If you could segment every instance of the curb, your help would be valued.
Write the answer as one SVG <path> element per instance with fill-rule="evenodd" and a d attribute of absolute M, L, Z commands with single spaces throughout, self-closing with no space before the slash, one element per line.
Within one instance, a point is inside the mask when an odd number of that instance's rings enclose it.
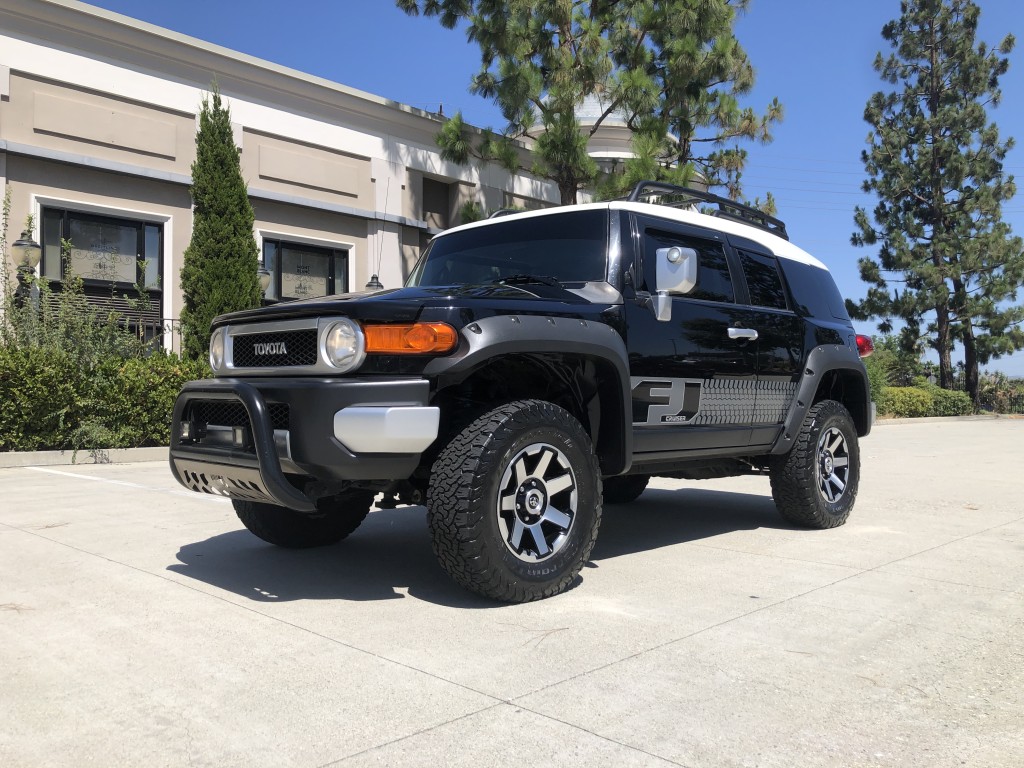
<path fill-rule="evenodd" d="M 1005 419 L 1020 419 L 1024 417 L 1016 414 L 975 414 L 971 415 L 942 417 L 887 418 L 877 418 L 874 425 L 875 426 L 929 423 L 936 423 L 962 421 L 991 421 Z"/>
<path fill-rule="evenodd" d="M 169 448 L 165 447 L 150 447 L 148 448 L 108 449 L 69 451 L 0 452 L 0 469 L 36 466 L 54 466 L 162 461 L 167 461 Z"/>

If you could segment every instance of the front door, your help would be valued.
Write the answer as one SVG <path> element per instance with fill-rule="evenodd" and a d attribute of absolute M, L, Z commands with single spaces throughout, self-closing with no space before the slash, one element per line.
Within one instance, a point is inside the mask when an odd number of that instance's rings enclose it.
<path fill-rule="evenodd" d="M 631 375 L 635 459 L 656 459 L 660 453 L 721 449 L 749 445 L 755 398 L 758 341 L 744 337 L 750 318 L 750 307 L 737 303 L 737 285 L 721 234 L 637 215 L 634 230 L 636 300 L 626 302 L 627 338 Z M 670 321 L 658 321 L 647 298 L 655 291 L 656 251 L 675 246 L 695 249 L 700 260 L 696 287 L 689 295 L 672 297 Z"/>

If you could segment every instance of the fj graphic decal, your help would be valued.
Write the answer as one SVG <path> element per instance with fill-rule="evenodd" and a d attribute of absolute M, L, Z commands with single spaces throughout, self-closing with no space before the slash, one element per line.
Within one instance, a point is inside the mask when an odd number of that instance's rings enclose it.
<path fill-rule="evenodd" d="M 651 379 L 640 377 L 631 377 L 633 420 L 634 424 L 658 425 L 663 424 L 689 424 L 699 411 L 703 381 L 695 379 Z"/>
<path fill-rule="evenodd" d="M 635 425 L 656 426 L 738 424 L 777 424 L 783 421 L 796 392 L 796 383 L 787 380 L 687 379 L 631 377 L 633 421 Z"/>

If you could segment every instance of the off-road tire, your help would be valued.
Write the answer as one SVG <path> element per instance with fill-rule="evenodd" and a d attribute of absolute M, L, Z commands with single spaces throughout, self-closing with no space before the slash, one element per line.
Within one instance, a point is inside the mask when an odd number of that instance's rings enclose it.
<path fill-rule="evenodd" d="M 332 545 L 342 540 L 358 528 L 369 512 L 375 496 L 373 492 L 358 490 L 351 490 L 344 493 L 319 500 L 316 513 L 306 513 L 271 504 L 233 499 L 233 504 L 236 514 L 247 529 L 262 540 L 280 547 L 297 549 Z"/>
<path fill-rule="evenodd" d="M 638 498 L 645 491 L 651 476 L 644 474 L 633 475 L 619 476 L 605 478 L 603 482 L 603 494 L 604 502 L 608 504 L 627 504 Z"/>
<path fill-rule="evenodd" d="M 821 529 L 837 527 L 845 523 L 854 505 L 859 486 L 860 460 L 857 432 L 848 410 L 840 402 L 825 400 L 817 403 L 808 411 L 790 453 L 774 461 L 769 471 L 772 493 L 779 513 L 788 521 L 798 525 Z M 828 479 L 826 468 L 833 472 L 833 480 Z M 830 452 L 829 445 L 837 447 L 835 456 Z M 837 481 L 843 481 L 843 489 L 839 489 Z M 834 494 L 834 501 L 827 498 L 828 493 Z M 846 465 L 838 466 L 841 460 L 846 460 Z"/>
<path fill-rule="evenodd" d="M 588 434 L 571 414 L 554 404 L 536 400 L 522 400 L 505 404 L 476 419 L 449 442 L 435 461 L 427 497 L 428 522 L 434 550 L 443 569 L 461 586 L 494 600 L 520 603 L 553 596 L 569 587 L 589 557 L 598 532 L 602 502 L 600 470 Z M 517 541 L 515 528 L 519 513 L 510 508 L 525 490 L 532 495 L 522 512 L 533 528 L 520 527 Z M 531 521 L 525 509 L 535 502 L 545 511 L 540 522 Z M 542 529 L 558 537 L 542 545 L 533 531 Z M 544 519 L 550 510 L 558 525 Z M 527 544 L 532 541 L 536 551 L 527 551 Z M 531 482 L 541 490 L 530 489 Z"/>

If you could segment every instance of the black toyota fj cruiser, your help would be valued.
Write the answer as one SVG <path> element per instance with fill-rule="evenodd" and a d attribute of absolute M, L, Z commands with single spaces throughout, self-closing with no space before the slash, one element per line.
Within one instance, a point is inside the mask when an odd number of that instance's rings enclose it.
<path fill-rule="evenodd" d="M 380 493 L 382 506 L 425 504 L 435 552 L 442 566 L 460 585 L 497 600 L 518 602 L 551 596 L 568 588 L 588 558 L 598 533 L 603 501 L 623 504 L 641 495 L 651 476 L 692 479 L 767 473 L 781 516 L 798 525 L 826 528 L 845 523 L 858 493 L 860 462 L 857 438 L 869 434 L 874 416 L 862 355 L 870 351 L 870 340 L 856 335 L 839 292 L 824 265 L 789 242 L 782 221 L 708 193 L 645 181 L 625 200 L 503 215 L 450 230 L 433 238 L 402 289 L 285 303 L 215 319 L 209 355 L 215 378 L 186 385 L 175 406 L 169 465 L 178 481 L 192 490 L 229 496 L 242 523 L 259 538 L 287 548 L 337 543 L 359 525 Z"/>

